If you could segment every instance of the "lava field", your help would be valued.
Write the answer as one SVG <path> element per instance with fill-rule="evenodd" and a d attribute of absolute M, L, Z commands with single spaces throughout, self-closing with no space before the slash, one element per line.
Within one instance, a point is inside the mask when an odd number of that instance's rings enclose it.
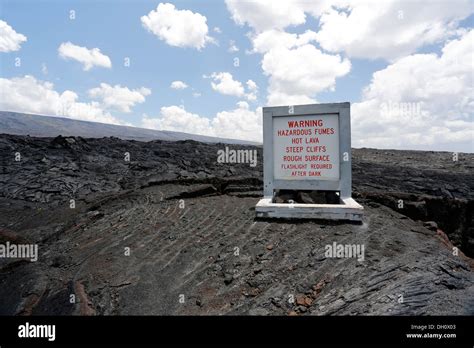
<path fill-rule="evenodd" d="M 201 143 L 194 141 L 159 141 L 143 142 L 113 138 L 89 139 L 74 137 L 40 138 L 0 134 L 0 243 L 38 244 L 38 261 L 9 258 L 0 259 L 0 315 L 402 315 L 474 315 L 474 207 L 474 154 L 460 153 L 455 161 L 451 152 L 437 152 L 355 149 L 352 153 L 353 197 L 365 207 L 363 224 L 310 220 L 296 221 L 255 218 L 255 205 L 262 196 L 262 147 Z M 226 146 L 258 151 L 258 165 L 220 163 L 216 160 L 218 151 Z M 327 257 L 325 250 L 334 243 L 341 245 L 364 245 L 364 259 Z"/>

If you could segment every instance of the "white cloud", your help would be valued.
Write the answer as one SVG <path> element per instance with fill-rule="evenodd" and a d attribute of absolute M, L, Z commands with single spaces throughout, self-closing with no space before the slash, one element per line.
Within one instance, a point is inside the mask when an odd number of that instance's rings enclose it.
<path fill-rule="evenodd" d="M 177 10 L 173 4 L 167 3 L 160 3 L 155 10 L 150 11 L 147 15 L 141 17 L 142 25 L 149 31 L 157 36 L 171 46 L 180 47 L 191 47 L 201 50 L 207 43 L 215 41 L 208 34 L 207 18 L 199 13 L 194 13 L 188 10 Z"/>
<path fill-rule="evenodd" d="M 267 104 L 272 105 L 305 104 L 316 102 L 314 98 L 317 93 L 327 90 L 334 90 L 336 78 L 346 75 L 351 69 L 350 60 L 342 58 L 338 55 L 325 54 L 310 43 L 316 40 L 316 35 L 314 31 L 308 30 L 301 34 L 293 34 L 278 30 L 268 30 L 249 36 L 253 44 L 253 51 L 263 54 L 262 65 L 263 73 L 269 77 L 268 97 Z"/>
<path fill-rule="evenodd" d="M 173 81 L 170 86 L 170 88 L 178 90 L 186 89 L 188 86 L 187 84 L 182 81 L 176 80 L 178 81 Z"/>
<path fill-rule="evenodd" d="M 113 108 L 122 112 L 128 113 L 135 104 L 144 102 L 146 98 L 145 97 L 151 94 L 151 90 L 147 88 L 142 87 L 138 89 L 131 90 L 126 87 L 122 87 L 119 85 L 111 86 L 106 83 L 101 83 L 99 87 L 93 88 L 88 91 L 89 97 L 101 100 L 101 104 L 105 109 Z"/>
<path fill-rule="evenodd" d="M 436 1 L 428 5 L 424 0 L 399 1 L 393 0 L 375 1 L 371 0 L 363 1 L 340 1 L 329 10 L 324 11 L 320 18 L 320 29 L 317 34 L 318 40 L 322 48 L 331 52 L 338 52 L 345 51 L 350 57 L 371 58 L 384 58 L 392 60 L 414 52 L 420 47 L 434 43 L 441 42 L 456 33 L 456 28 L 460 20 L 467 17 L 474 12 L 471 0 Z"/>
<path fill-rule="evenodd" d="M 48 73 L 48 69 L 45 63 L 42 63 L 41 68 L 42 73 L 45 75 L 49 74 Z"/>
<path fill-rule="evenodd" d="M 309 43 L 304 45 L 291 49 L 284 47 L 273 48 L 264 55 L 262 62 L 262 68 L 265 74 L 269 76 L 268 101 L 268 105 L 285 105 L 303 102 L 310 103 L 314 101 L 314 96 L 318 93 L 327 90 L 334 90 L 335 86 L 336 78 L 346 75 L 351 70 L 351 64 L 349 60 L 341 58 L 339 55 L 329 55 L 322 52 Z"/>
<path fill-rule="evenodd" d="M 258 87 L 256 83 L 252 80 L 248 80 L 246 83 L 247 86 L 250 91 L 257 91 L 258 89 Z"/>
<path fill-rule="evenodd" d="M 471 0 L 436 1 L 427 5 L 426 0 L 412 0 L 408 1 L 392 0 L 361 0 L 357 1 L 349 0 L 327 0 L 315 1 L 289 0 L 285 1 L 257 0 L 250 1 L 226 0 L 227 7 L 234 21 L 239 25 L 248 24 L 257 33 L 272 30 L 282 30 L 291 26 L 296 26 L 306 23 L 307 13 L 319 20 L 319 30 L 317 34 L 318 41 L 322 48 L 330 52 L 344 52 L 352 57 L 371 58 L 384 58 L 392 60 L 414 52 L 419 48 L 429 44 L 441 42 L 457 33 L 457 28 L 460 20 L 464 19 L 474 12 Z"/>
<path fill-rule="evenodd" d="M 474 127 L 473 121 L 474 99 L 474 83 L 472 71 L 474 30 L 471 30 L 458 39 L 446 43 L 440 56 L 433 54 L 415 54 L 400 59 L 386 68 L 374 73 L 370 85 L 365 87 L 362 102 L 353 104 L 353 142 L 355 146 L 433 149 L 450 149 L 454 151 L 473 151 Z"/>
<path fill-rule="evenodd" d="M 183 107 L 173 105 L 173 106 L 162 107 L 160 111 L 160 118 L 152 118 L 145 116 L 142 120 L 143 126 L 146 128 L 175 131 L 205 135 L 209 130 L 209 126 L 210 124 L 209 119 L 201 117 L 199 115 L 187 112 Z"/>
<path fill-rule="evenodd" d="M 273 29 L 283 29 L 290 26 L 297 26 L 306 23 L 306 13 L 316 17 L 331 7 L 331 4 L 338 4 L 340 0 L 330 1 L 332 0 L 286 0 L 282 1 L 268 0 L 254 0 L 250 1 L 234 0 L 226 0 L 226 4 L 232 18 L 237 24 L 242 25 L 247 24 L 257 32 L 260 32 Z"/>
<path fill-rule="evenodd" d="M 250 110 L 247 102 L 239 102 L 236 109 L 229 111 L 224 111 L 220 112 L 213 118 L 211 123 L 214 136 L 252 141 L 261 142 L 262 140 L 262 109 L 258 108 L 254 111 Z"/>
<path fill-rule="evenodd" d="M 313 31 L 308 30 L 302 34 L 294 34 L 288 33 L 284 31 L 278 30 L 269 30 L 260 33 L 251 37 L 253 45 L 253 52 L 264 53 L 276 48 L 286 48 L 288 49 L 301 46 L 309 43 L 316 40 L 317 33 Z"/>
<path fill-rule="evenodd" d="M 214 27 L 213 30 L 215 33 L 220 34 L 222 33 L 222 30 L 218 27 Z"/>
<path fill-rule="evenodd" d="M 244 88 L 241 82 L 234 80 L 232 74 L 225 72 L 221 72 L 217 73 L 212 73 L 210 77 L 214 80 L 211 83 L 212 88 L 216 91 L 220 93 L 225 95 L 229 95 L 238 97 L 242 97 L 244 94 Z"/>
<path fill-rule="evenodd" d="M 217 113 L 215 117 L 210 119 L 188 112 L 182 107 L 176 106 L 162 107 L 158 118 L 151 118 L 145 115 L 142 121 L 143 126 L 147 128 L 184 132 L 203 135 L 252 141 L 262 141 L 262 118 L 261 107 L 254 111 L 250 110 L 247 102 L 239 102 L 236 109 Z"/>
<path fill-rule="evenodd" d="M 21 48 L 21 44 L 27 41 L 27 37 L 24 35 L 16 32 L 6 21 L 0 20 L 0 52 L 8 52 L 17 51 Z"/>
<path fill-rule="evenodd" d="M 230 40 L 229 42 L 229 46 L 228 50 L 230 53 L 234 53 L 239 51 L 239 49 L 236 45 L 234 40 Z"/>
<path fill-rule="evenodd" d="M 447 38 L 459 35 L 463 30 L 458 28 L 459 21 L 469 16 L 474 10 L 467 0 L 454 0 L 454 2 L 437 2 L 426 7 L 426 2 L 421 0 L 405 1 L 389 0 L 385 1 L 363 0 L 355 2 L 347 0 L 309 1 L 294 0 L 282 1 L 261 0 L 249 1 L 226 0 L 227 7 L 234 21 L 241 25 L 247 24 L 254 30 L 249 36 L 253 44 L 253 53 L 262 53 L 262 69 L 269 78 L 267 102 L 271 105 L 281 105 L 315 102 L 316 94 L 328 90 L 334 90 L 336 79 L 347 74 L 351 68 L 350 60 L 333 53 L 343 52 L 349 56 L 367 58 L 384 58 L 392 60 L 414 52 L 418 49 L 429 44 L 441 42 Z M 315 17 L 319 22 L 319 31 L 308 30 L 300 35 L 286 32 L 285 28 L 306 23 L 307 15 Z M 324 52 L 311 43 L 317 41 Z"/>
<path fill-rule="evenodd" d="M 4 78 L 0 78 L 0 109 L 4 110 L 29 113 L 54 116 L 63 116 L 76 119 L 99 122 L 117 124 L 122 124 L 118 120 L 102 109 L 98 102 L 87 103 L 78 101 L 78 96 L 74 91 L 67 90 L 62 93 L 55 91 L 52 83 L 38 80 L 32 76 L 26 75 L 23 77 L 17 77 L 9 79 Z"/>
<path fill-rule="evenodd" d="M 247 93 L 243 85 L 240 81 L 234 80 L 232 74 L 225 72 L 221 72 L 217 73 L 215 72 L 208 76 L 204 75 L 203 78 L 212 78 L 211 87 L 216 91 L 220 93 L 225 95 L 229 95 L 239 97 L 244 97 L 250 101 L 255 101 L 257 97 L 258 87 L 254 81 L 250 80 L 246 81 L 247 89 Z"/>
<path fill-rule="evenodd" d="M 226 5 L 232 16 L 232 18 L 237 24 L 242 25 L 247 24 L 258 31 L 261 31 L 275 28 L 282 29 L 291 25 L 297 25 L 305 23 L 306 17 L 303 9 L 297 5 L 298 1 L 289 0 L 291 1 L 254 0 L 250 1 L 232 0 L 226 0 Z"/>
<path fill-rule="evenodd" d="M 248 91 L 249 91 L 247 94 L 247 99 L 251 101 L 255 101 L 257 98 L 258 91 L 258 87 L 256 83 L 252 80 L 248 80 L 246 83 Z"/>
<path fill-rule="evenodd" d="M 296 94 L 294 93 L 288 94 L 284 92 L 276 90 L 272 90 L 268 95 L 267 105 L 271 106 L 275 106 L 284 105 L 282 106 L 291 105 L 296 105 L 313 104 L 317 102 L 316 99 L 312 98 L 305 94 Z"/>
<path fill-rule="evenodd" d="M 94 66 L 109 68 L 112 66 L 110 58 L 106 55 L 102 54 L 99 48 L 88 49 L 88 48 L 75 45 L 70 42 L 66 42 L 61 44 L 58 49 L 58 52 L 61 58 L 66 59 L 72 59 L 77 61 L 83 64 L 83 70 L 86 71 L 90 70 Z"/>
<path fill-rule="evenodd" d="M 253 45 L 253 52 L 263 54 L 262 67 L 264 74 L 269 77 L 267 104 L 272 105 L 303 104 L 314 103 L 316 94 L 323 91 L 335 89 L 336 79 L 345 75 L 351 70 L 351 64 L 349 60 L 340 56 L 324 53 L 310 43 L 316 41 L 317 33 L 309 29 L 301 34 L 294 34 L 283 31 L 286 26 L 303 24 L 306 20 L 305 11 L 315 16 L 319 15 L 330 7 L 327 1 L 318 2 L 300 1 L 273 2 L 261 0 L 248 2 L 241 2 L 230 0 L 226 2 L 234 20 L 240 24 L 247 23 L 256 31 L 249 35 Z"/>

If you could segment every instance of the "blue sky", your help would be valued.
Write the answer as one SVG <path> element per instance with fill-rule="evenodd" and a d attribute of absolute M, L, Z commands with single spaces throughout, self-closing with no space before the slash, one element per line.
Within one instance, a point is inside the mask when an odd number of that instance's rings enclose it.
<path fill-rule="evenodd" d="M 76 94 L 75 102 L 94 105 L 95 112 L 113 116 L 113 122 L 253 140 L 261 138 L 260 106 L 296 103 L 349 101 L 353 103 L 354 146 L 472 151 L 472 97 L 461 101 L 447 91 L 445 101 L 438 90 L 430 92 L 440 81 L 461 80 L 456 86 L 448 86 L 451 90 L 459 88 L 459 93 L 470 94 L 472 91 L 472 40 L 470 41 L 473 19 L 472 1 L 436 2 L 427 10 L 428 2 L 387 1 L 385 5 L 364 6 L 349 2 L 345 8 L 319 6 L 319 3 L 300 0 L 279 1 L 167 1 L 175 6 L 172 12 L 191 11 L 192 15 L 206 17 L 207 37 L 211 38 L 200 50 L 190 45 L 173 46 L 164 38 L 149 31 L 140 20 L 165 3 L 160 1 L 32 1 L 32 0 L 2 0 L 0 18 L 15 32 L 25 37 L 16 47 L 0 45 L 0 74 L 3 84 L 1 109 L 51 115 L 55 100 L 71 100 L 61 95 L 65 90 Z M 85 71 L 84 64 L 75 59 L 63 59 L 57 51 L 63 42 L 90 49 L 97 48 L 112 61 L 111 67 L 95 66 Z M 91 96 L 90 90 L 106 84 L 112 87 L 119 85 L 129 91 L 139 91 L 143 87 L 152 93 L 143 93 L 143 100 L 129 102 L 129 109 L 114 105 L 114 95 L 107 101 Z M 443 47 L 454 41 L 460 65 L 465 68 L 434 77 L 424 82 L 424 77 L 436 71 L 451 58 L 447 53 L 443 59 Z M 288 47 L 277 39 L 270 48 L 258 49 L 258 35 L 269 35 L 265 42 L 278 35 L 303 34 L 310 29 L 312 38 L 296 44 L 297 35 L 289 40 Z M 211 87 L 218 74 L 228 72 L 244 92 L 223 93 L 223 89 Z M 408 114 L 398 114 L 396 109 L 390 115 L 380 116 L 383 105 L 408 105 Z M 406 137 L 398 137 L 395 128 L 400 121 L 420 119 L 408 128 Z M 48 89 L 57 94 L 38 106 L 28 93 L 39 97 Z M 248 96 L 250 91 L 245 81 L 252 80 L 258 87 L 255 99 Z M 179 90 L 170 88 L 172 81 L 184 81 L 189 87 Z M 424 115 L 410 114 L 411 106 L 419 103 Z M 72 113 L 58 116 L 104 121 Z M 30 92 L 19 89 L 29 84 L 21 79 L 28 75 Z M 228 51 L 232 39 L 239 52 Z M 300 68 L 306 70 L 293 77 L 290 74 Z M 126 57 L 130 58 L 130 67 L 123 66 Z M 21 66 L 15 66 L 15 58 L 21 58 Z M 357 37 L 352 33 L 366 26 Z M 75 11 L 75 19 L 70 19 L 70 11 Z M 234 66 L 234 59 L 239 58 L 239 67 Z M 406 82 L 414 77 L 422 82 Z M 311 58 L 311 65 L 301 65 Z M 440 134 L 448 134 L 440 142 Z M 331 23 L 338 23 L 344 31 Z M 48 82 L 54 86 L 43 87 Z M 420 35 L 415 30 L 423 29 Z"/>
<path fill-rule="evenodd" d="M 111 85 L 119 84 L 131 88 L 146 87 L 151 89 L 152 93 L 145 103 L 136 105 L 132 114 L 114 112 L 114 115 L 131 123 L 139 124 L 142 113 L 157 115 L 161 106 L 184 104 L 186 108 L 198 114 L 211 116 L 220 111 L 234 107 L 238 99 L 232 96 L 216 96 L 208 80 L 201 78 L 204 74 L 208 75 L 215 71 L 229 71 L 238 81 L 252 79 L 265 90 L 266 79 L 260 72 L 260 60 L 258 56 L 245 54 L 245 49 L 251 49 L 251 44 L 245 35 L 249 29 L 235 25 L 229 16 L 224 2 L 214 1 L 193 2 L 188 0 L 173 2 L 177 8 L 198 12 L 206 16 L 211 35 L 219 41 L 219 45 L 211 44 L 200 51 L 190 48 L 179 48 L 168 45 L 144 29 L 139 18 L 155 9 L 159 1 L 8 1 L 4 1 L 2 18 L 18 31 L 30 38 L 22 47 L 21 51 L 2 54 L 2 76 L 9 77 L 28 74 L 53 82 L 57 91 L 72 89 L 82 97 L 87 98 L 87 90 L 104 81 Z M 97 47 L 112 60 L 112 69 L 95 68 L 88 72 L 83 72 L 80 63 L 62 60 L 57 53 L 59 44 L 69 41 L 84 47 Z M 184 81 L 194 89 L 176 91 L 169 88 L 171 82 L 176 80 Z M 229 40 L 234 40 L 241 51 L 237 53 L 227 52 Z M 22 67 L 14 67 L 14 57 L 22 57 Z M 76 11 L 76 20 L 70 20 L 68 12 L 72 9 Z M 130 67 L 123 67 L 124 57 L 130 57 Z M 41 71 L 44 62 L 49 71 L 46 77 Z M 240 59 L 239 67 L 234 67 L 234 56 Z M 221 35 L 211 30 L 216 26 L 222 29 Z M 193 92 L 202 93 L 200 98 L 193 97 Z M 262 98 L 254 103 L 263 103 Z"/>

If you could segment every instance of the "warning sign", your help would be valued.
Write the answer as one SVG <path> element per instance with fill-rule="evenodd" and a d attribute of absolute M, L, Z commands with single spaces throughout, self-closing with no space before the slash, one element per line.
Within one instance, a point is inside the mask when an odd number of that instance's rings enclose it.
<path fill-rule="evenodd" d="M 278 117 L 273 119 L 273 129 L 274 179 L 289 180 L 339 180 L 340 176 L 339 159 L 339 119 L 337 114 L 329 114 L 327 115 L 315 115 L 293 116 Z"/>

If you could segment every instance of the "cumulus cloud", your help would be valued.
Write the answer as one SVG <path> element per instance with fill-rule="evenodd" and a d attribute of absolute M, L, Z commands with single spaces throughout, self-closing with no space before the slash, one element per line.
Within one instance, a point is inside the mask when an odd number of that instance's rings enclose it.
<path fill-rule="evenodd" d="M 260 142 L 262 141 L 262 109 L 258 108 L 255 110 L 251 110 L 247 102 L 239 102 L 234 110 L 219 112 L 212 120 L 212 129 L 215 136 L 245 140 Z"/>
<path fill-rule="evenodd" d="M 308 44 L 306 38 L 302 39 L 296 37 L 292 45 L 287 42 L 281 45 L 272 46 L 264 55 L 262 61 L 262 68 L 265 74 L 269 76 L 268 101 L 268 105 L 285 105 L 299 103 L 309 103 L 314 102 L 314 98 L 317 93 L 327 90 L 334 90 L 337 78 L 346 75 L 351 70 L 351 64 L 349 60 L 336 55 L 332 55 L 324 53 L 311 44 Z"/>
<path fill-rule="evenodd" d="M 288 93 L 276 90 L 272 90 L 268 95 L 267 101 L 267 105 L 273 106 L 286 105 L 296 105 L 313 104 L 317 102 L 317 100 L 304 94 L 288 94 Z"/>
<path fill-rule="evenodd" d="M 6 21 L 0 20 L 0 52 L 8 52 L 17 51 L 21 48 L 21 44 L 27 41 L 27 37 L 24 35 L 16 32 Z"/>
<path fill-rule="evenodd" d="M 247 24 L 258 32 L 271 29 L 282 29 L 289 26 L 296 26 L 305 23 L 306 19 L 305 10 L 315 10 L 320 5 L 298 0 L 277 1 L 267 0 L 254 0 L 250 1 L 232 0 L 226 0 L 227 7 L 231 14 L 232 18 L 237 24 L 242 25 Z"/>
<path fill-rule="evenodd" d="M 117 120 L 108 112 L 104 111 L 99 103 L 95 102 L 88 103 L 78 101 L 79 97 L 75 92 L 68 90 L 60 93 L 55 90 L 53 83 L 37 80 L 34 76 L 26 75 L 23 77 L 17 77 L 9 79 L 4 78 L 0 78 L 0 109 L 4 110 L 29 113 L 54 116 L 63 116 L 75 119 L 116 124 L 122 124 Z"/>
<path fill-rule="evenodd" d="M 257 98 L 258 91 L 258 87 L 256 83 L 252 80 L 248 80 L 246 83 L 248 91 L 247 95 L 246 95 L 248 100 L 251 101 L 255 101 Z"/>
<path fill-rule="evenodd" d="M 315 31 L 308 30 L 301 34 L 294 34 L 290 33 L 280 30 L 268 30 L 252 36 L 251 37 L 253 48 L 253 52 L 261 53 L 263 54 L 273 49 L 278 48 L 286 48 L 288 49 L 301 46 L 309 43 L 316 40 L 317 35 Z"/>
<path fill-rule="evenodd" d="M 143 127 L 162 130 L 179 131 L 203 135 L 262 142 L 262 112 L 261 107 L 251 111 L 247 102 L 239 102 L 234 110 L 218 112 L 215 117 L 211 119 L 194 114 L 187 111 L 182 106 L 169 106 L 161 108 L 159 117 L 152 118 L 145 115 L 142 121 Z"/>
<path fill-rule="evenodd" d="M 414 52 L 419 48 L 429 44 L 440 42 L 457 34 L 458 23 L 474 12 L 471 0 L 436 1 L 428 6 L 425 0 L 402 1 L 398 0 L 362 0 L 358 1 L 342 0 L 303 1 L 299 0 L 276 1 L 266 0 L 243 1 L 235 0 L 226 0 L 227 7 L 233 20 L 240 25 L 248 24 L 257 34 L 269 30 L 282 30 L 288 27 L 300 25 L 307 22 L 307 15 L 315 17 L 319 22 L 319 29 L 317 33 L 317 39 L 322 48 L 330 52 L 344 52 L 351 57 L 370 58 L 383 58 L 392 60 Z"/>
<path fill-rule="evenodd" d="M 458 27 L 460 21 L 473 13 L 474 9 L 467 0 L 454 0 L 454 2 L 437 2 L 426 7 L 426 2 L 421 0 L 405 1 L 390 0 L 386 1 L 366 0 L 357 1 L 341 0 L 306 1 L 296 0 L 280 1 L 262 0 L 248 1 L 226 0 L 227 7 L 233 20 L 238 24 L 250 26 L 254 31 L 249 35 L 253 45 L 253 53 L 262 53 L 262 69 L 269 78 L 267 102 L 271 105 L 315 102 L 316 94 L 328 90 L 334 90 L 336 79 L 347 74 L 352 67 L 348 57 L 370 58 L 384 58 L 391 61 L 412 53 L 424 46 L 443 41 L 461 34 L 463 30 Z M 320 21 L 316 31 L 308 30 L 301 34 L 288 33 L 285 29 L 306 23 L 309 15 Z M 316 41 L 320 47 L 315 46 Z"/>
<path fill-rule="evenodd" d="M 186 111 L 183 106 L 171 106 L 165 106 L 160 109 L 160 118 L 151 118 L 145 115 L 141 122 L 145 128 L 164 130 L 176 131 L 197 134 L 206 135 L 210 128 L 210 124 L 209 119 L 200 116 Z"/>
<path fill-rule="evenodd" d="M 88 49 L 88 48 L 75 45 L 70 42 L 66 42 L 61 44 L 58 49 L 58 52 L 61 58 L 68 60 L 69 59 L 75 60 L 83 64 L 83 70 L 88 71 L 94 66 L 107 68 L 111 68 L 112 64 L 110 58 L 106 55 L 102 54 L 99 48 Z"/>
<path fill-rule="evenodd" d="M 131 112 L 131 108 L 136 104 L 145 102 L 145 97 L 151 94 L 151 90 L 144 87 L 138 89 L 130 90 L 129 88 L 118 85 L 112 86 L 102 82 L 99 87 L 93 88 L 88 91 L 89 96 L 92 98 L 101 100 L 101 105 L 107 109 L 112 108 L 127 113 Z"/>
<path fill-rule="evenodd" d="M 186 89 L 188 86 L 187 84 L 182 81 L 176 80 L 178 81 L 173 81 L 170 86 L 170 88 L 178 90 Z"/>
<path fill-rule="evenodd" d="M 433 149 L 450 149 L 458 151 L 472 151 L 474 135 L 473 113 L 474 107 L 474 83 L 472 69 L 474 30 L 470 30 L 461 37 L 445 44 L 440 55 L 434 54 L 415 54 L 400 59 L 384 69 L 374 73 L 371 82 L 364 90 L 362 102 L 353 104 L 353 144 L 357 146 Z"/>
<path fill-rule="evenodd" d="M 293 34 L 280 30 L 272 29 L 250 35 L 253 46 L 253 52 L 262 54 L 262 70 L 269 78 L 269 82 L 267 104 L 272 105 L 306 104 L 315 102 L 314 96 L 321 91 L 334 89 L 337 78 L 345 75 L 351 70 L 351 64 L 349 60 L 338 55 L 324 53 L 311 44 L 316 40 L 316 32 L 308 30 L 300 34 Z"/>
<path fill-rule="evenodd" d="M 304 24 L 306 20 L 306 12 L 314 16 L 319 15 L 330 6 L 329 2 L 322 1 L 318 3 L 302 1 L 273 2 L 262 0 L 247 2 L 241 2 L 229 0 L 225 1 L 233 19 L 239 24 L 248 23 L 255 31 L 249 35 L 253 45 L 253 53 L 262 53 L 262 70 L 269 78 L 267 101 L 267 105 L 281 105 L 306 103 L 314 103 L 316 94 L 323 91 L 335 89 L 336 79 L 349 73 L 351 66 L 350 60 L 339 55 L 325 53 L 312 44 L 317 38 L 317 33 L 311 30 L 298 34 L 289 33 L 283 30 L 286 26 Z"/>
<path fill-rule="evenodd" d="M 346 52 L 350 57 L 368 58 L 372 59 L 381 58 L 392 60 L 415 52 L 419 47 L 443 41 L 456 34 L 459 21 L 467 17 L 474 12 L 474 8 L 470 0 L 436 1 L 427 6 L 427 2 L 422 0 L 402 1 L 392 0 L 382 1 L 367 0 L 363 1 L 341 1 L 320 15 L 320 29 L 317 34 L 317 38 L 322 48 L 331 52 Z"/>
<path fill-rule="evenodd" d="M 229 95 L 239 97 L 244 97 L 250 101 L 254 101 L 257 99 L 258 87 L 256 83 L 252 80 L 246 81 L 247 91 L 246 90 L 241 82 L 233 78 L 232 74 L 225 72 L 221 72 L 217 73 L 215 72 L 208 76 L 204 75 L 204 78 L 212 78 L 211 86 L 214 90 L 220 93 L 225 95 Z"/>
<path fill-rule="evenodd" d="M 177 47 L 191 47 L 199 50 L 205 47 L 207 43 L 215 41 L 208 34 L 207 18 L 201 14 L 186 10 L 177 10 L 174 5 L 169 3 L 160 3 L 155 10 L 150 11 L 147 15 L 140 17 L 143 27 L 164 41 L 169 45 Z"/>
<path fill-rule="evenodd" d="M 225 72 L 221 72 L 217 73 L 212 73 L 211 77 L 213 80 L 211 83 L 213 90 L 225 95 L 229 95 L 238 97 L 242 97 L 244 94 L 244 88 L 241 82 L 234 80 L 232 74 Z"/>

